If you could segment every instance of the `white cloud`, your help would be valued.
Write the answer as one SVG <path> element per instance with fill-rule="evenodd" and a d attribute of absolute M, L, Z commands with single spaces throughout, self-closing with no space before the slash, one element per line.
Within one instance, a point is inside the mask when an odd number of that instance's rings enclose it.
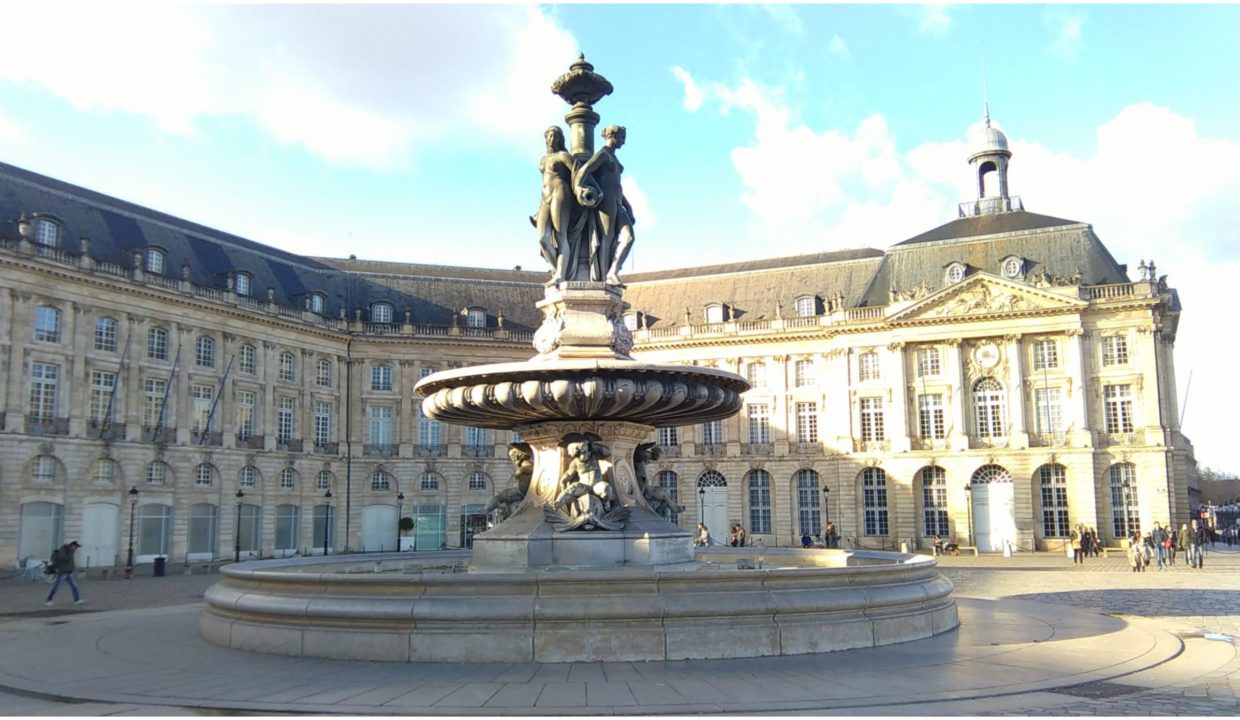
<path fill-rule="evenodd" d="M 641 188 L 636 178 L 627 172 L 622 178 L 622 188 L 624 196 L 629 202 L 633 210 L 634 220 L 634 234 L 637 235 L 656 226 L 656 216 L 651 206 L 648 198 Z"/>
<path fill-rule="evenodd" d="M 927 4 L 920 7 L 921 15 L 918 31 L 923 34 L 940 37 L 947 34 L 951 26 L 951 19 L 946 7 L 941 4 Z"/>
<path fill-rule="evenodd" d="M 18 124 L 0 112 L 0 141 L 7 145 L 13 145 L 27 142 L 28 136 L 23 127 Z"/>
<path fill-rule="evenodd" d="M 827 47 L 828 53 L 833 56 L 842 59 L 848 59 L 851 53 L 849 48 L 845 41 L 837 34 L 832 36 L 828 42 Z"/>
<path fill-rule="evenodd" d="M 39 32 L 11 34 L 0 79 L 41 85 L 80 108 L 146 115 L 161 131 L 191 135 L 205 118 L 244 116 L 281 142 L 295 143 L 330 161 L 375 167 L 399 166 L 414 152 L 431 142 L 514 143 L 540 137 L 547 115 L 564 107 L 548 90 L 549 79 L 566 70 L 577 54 L 576 40 L 539 9 L 505 5 L 493 6 L 390 5 L 365 7 L 310 5 L 216 5 L 146 4 L 131 6 L 29 4 L 6 6 L 6 21 L 13 27 L 56 27 L 58 52 L 48 53 Z"/>
<path fill-rule="evenodd" d="M 1065 13 L 1056 10 L 1047 16 L 1047 22 L 1054 34 L 1051 45 L 1052 52 L 1065 60 L 1075 60 L 1079 53 L 1082 42 L 1082 30 L 1085 19 L 1078 15 Z"/>
<path fill-rule="evenodd" d="M 692 75 L 686 70 L 679 66 L 674 66 L 672 69 L 673 74 L 682 84 L 684 88 L 684 94 L 683 105 L 690 112 L 695 112 L 702 106 L 704 99 L 702 90 L 697 84 Z"/>
<path fill-rule="evenodd" d="M 800 17 L 792 6 L 784 4 L 764 4 L 759 6 L 771 18 L 779 25 L 784 32 L 792 35 L 799 36 L 804 34 L 804 26 Z"/>

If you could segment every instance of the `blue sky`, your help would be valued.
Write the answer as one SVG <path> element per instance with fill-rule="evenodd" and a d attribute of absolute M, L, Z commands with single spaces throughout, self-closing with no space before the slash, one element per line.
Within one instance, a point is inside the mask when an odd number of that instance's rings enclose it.
<path fill-rule="evenodd" d="M 603 124 L 625 124 L 629 139 L 621 154 L 638 224 L 630 271 L 860 246 L 884 247 L 954 218 L 956 203 L 972 197 L 966 130 L 982 116 L 984 58 L 991 115 L 1012 141 L 1011 188 L 1031 211 L 1090 222 L 1121 263 L 1155 258 L 1186 305 L 1177 346 L 1181 402 L 1192 371 L 1185 426 L 1204 464 L 1240 470 L 1228 447 L 1229 412 L 1240 391 L 1219 331 L 1240 264 L 1235 198 L 1240 190 L 1240 56 L 1231 47 L 1240 35 L 1240 7 L 1229 5 L 435 5 L 333 6 L 0 4 L 0 24 L 48 30 L 10 34 L 0 66 L 0 160 L 279 247 L 310 254 L 495 267 L 542 267 L 527 217 L 536 209 L 543 128 L 562 123 L 567 106 L 547 89 L 582 50 L 616 90 L 596 106 Z"/>

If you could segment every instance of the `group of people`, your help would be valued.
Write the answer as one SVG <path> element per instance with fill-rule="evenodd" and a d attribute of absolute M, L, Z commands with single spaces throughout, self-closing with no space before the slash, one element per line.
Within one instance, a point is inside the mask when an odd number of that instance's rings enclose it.
<path fill-rule="evenodd" d="M 801 538 L 801 544 L 803 549 L 817 548 L 833 548 L 837 547 L 838 541 L 838 533 L 833 522 L 828 522 L 822 533 L 815 533 L 811 534 L 808 530 L 803 531 Z"/>
<path fill-rule="evenodd" d="M 1086 556 L 1098 557 L 1101 551 L 1101 545 L 1098 539 L 1096 528 L 1087 527 L 1082 524 L 1076 524 L 1070 536 L 1073 564 L 1083 564 Z"/>
<path fill-rule="evenodd" d="M 1177 554 L 1182 552 L 1189 566 L 1198 569 L 1203 567 L 1205 543 L 1214 541 L 1210 531 L 1202 522 L 1195 518 L 1189 523 L 1183 523 L 1178 531 L 1170 526 L 1163 528 L 1159 522 L 1155 522 L 1152 530 L 1144 535 L 1138 531 L 1134 531 L 1129 538 L 1128 559 L 1133 572 L 1144 572 L 1151 562 L 1155 562 L 1159 570 L 1174 564 Z"/>

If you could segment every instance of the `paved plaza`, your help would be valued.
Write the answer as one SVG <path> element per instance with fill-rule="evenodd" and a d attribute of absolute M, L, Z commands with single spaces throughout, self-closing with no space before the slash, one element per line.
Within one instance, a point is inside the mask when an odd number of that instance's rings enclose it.
<path fill-rule="evenodd" d="M 0 582 L 0 707 L 5 715 L 168 715 L 276 712 L 433 715 L 617 715 L 715 713 L 849 715 L 1240 715 L 1240 663 L 1234 638 L 1240 637 L 1240 555 L 1220 545 L 1200 571 L 1182 565 L 1134 575 L 1123 558 L 1096 558 L 1076 567 L 1061 554 L 942 558 L 942 570 L 955 584 L 962 625 L 956 632 L 901 645 L 819 655 L 735 660 L 632 663 L 425 664 L 350 662 L 249 654 L 217 647 L 198 639 L 195 624 L 203 593 L 219 576 L 172 573 L 160 579 L 140 571 L 132 580 L 88 578 L 81 583 L 86 604 L 75 608 L 65 587 L 50 609 L 41 604 L 47 585 Z"/>

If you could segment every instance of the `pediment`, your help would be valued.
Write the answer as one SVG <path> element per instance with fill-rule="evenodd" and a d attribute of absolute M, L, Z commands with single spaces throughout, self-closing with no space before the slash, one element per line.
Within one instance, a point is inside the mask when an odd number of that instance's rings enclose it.
<path fill-rule="evenodd" d="M 1053 291 L 1035 288 L 983 273 L 979 273 L 927 297 L 902 310 L 889 318 L 892 323 L 938 320 L 947 318 L 1035 314 L 1082 310 L 1088 303 L 1076 297 L 1069 297 Z"/>

